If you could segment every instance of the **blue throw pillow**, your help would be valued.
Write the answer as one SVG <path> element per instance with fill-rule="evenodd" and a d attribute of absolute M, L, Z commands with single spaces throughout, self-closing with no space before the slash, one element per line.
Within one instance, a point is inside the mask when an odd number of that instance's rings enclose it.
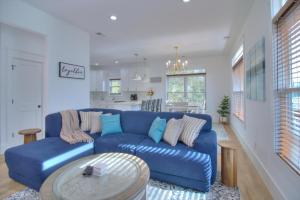
<path fill-rule="evenodd" d="M 122 130 L 120 122 L 120 114 L 115 114 L 117 115 L 102 115 L 100 116 L 101 120 L 102 130 L 102 136 L 107 134 L 118 133 L 122 133 Z"/>
<path fill-rule="evenodd" d="M 159 143 L 163 136 L 164 132 L 166 128 L 166 119 L 162 119 L 158 117 L 152 122 L 152 124 L 148 134 L 150 138 L 151 137 L 156 143 Z"/>

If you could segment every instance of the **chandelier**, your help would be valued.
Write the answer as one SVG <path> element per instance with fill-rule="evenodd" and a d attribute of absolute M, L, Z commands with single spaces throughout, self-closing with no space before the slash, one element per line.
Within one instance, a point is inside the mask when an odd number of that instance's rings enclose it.
<path fill-rule="evenodd" d="M 179 56 L 178 49 L 180 47 L 176 46 L 174 48 L 176 53 L 175 56 L 175 60 L 171 61 L 172 60 L 168 60 L 166 63 L 167 69 L 168 71 L 173 73 L 180 72 L 184 71 L 188 64 L 188 62 L 185 56 Z"/>

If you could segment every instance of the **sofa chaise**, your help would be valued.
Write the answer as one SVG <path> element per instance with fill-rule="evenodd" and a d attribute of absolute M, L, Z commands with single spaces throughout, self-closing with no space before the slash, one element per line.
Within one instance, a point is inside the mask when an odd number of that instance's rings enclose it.
<path fill-rule="evenodd" d="M 183 117 L 184 113 L 180 113 L 133 111 L 122 111 L 110 109 L 83 109 L 82 111 L 101 111 L 105 113 L 120 114 L 121 118 L 122 134 L 113 134 L 101 136 L 101 133 L 94 134 L 90 134 L 94 139 L 94 143 L 86 143 L 68 144 L 59 137 L 62 124 L 60 113 L 49 114 L 46 118 L 46 122 L 45 139 L 8 149 L 5 153 L 5 158 L 9 171 L 9 176 L 13 179 L 24 184 L 29 187 L 38 190 L 47 177 L 56 170 L 66 164 L 82 157 L 97 153 L 112 152 L 121 152 L 136 155 L 145 161 L 149 166 L 152 178 L 205 192 L 209 191 L 210 187 L 215 182 L 217 167 L 217 144 L 216 133 L 211 129 L 212 124 L 210 115 L 200 114 L 186 114 L 193 117 L 204 119 L 207 121 L 200 132 L 199 137 L 196 139 L 192 148 L 189 147 L 180 142 L 174 147 L 164 142 L 156 143 L 147 135 L 153 120 L 158 116 L 168 120 L 172 118 L 178 119 Z"/>

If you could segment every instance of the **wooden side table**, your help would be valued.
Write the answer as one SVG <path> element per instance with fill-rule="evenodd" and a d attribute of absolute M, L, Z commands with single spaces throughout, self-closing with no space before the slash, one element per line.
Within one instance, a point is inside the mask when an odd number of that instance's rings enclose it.
<path fill-rule="evenodd" d="M 228 141 L 222 140 L 224 141 L 219 141 L 218 144 L 221 148 L 221 182 L 225 185 L 231 187 L 237 187 L 237 152 L 238 146 L 234 143 L 230 141 Z"/>
<path fill-rule="evenodd" d="M 27 129 L 21 130 L 18 132 L 19 134 L 24 136 L 24 144 L 26 144 L 31 142 L 36 141 L 36 134 L 41 132 L 41 129 L 36 128 L 34 129 Z"/>

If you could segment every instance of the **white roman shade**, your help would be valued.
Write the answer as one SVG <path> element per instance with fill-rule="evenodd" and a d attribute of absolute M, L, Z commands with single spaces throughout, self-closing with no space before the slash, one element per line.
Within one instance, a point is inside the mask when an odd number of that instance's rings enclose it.
<path fill-rule="evenodd" d="M 274 21 L 274 69 L 275 107 L 275 149 L 277 154 L 293 169 L 300 175 L 300 1 L 294 1 L 290 6 L 281 12 L 283 14 Z"/>
<path fill-rule="evenodd" d="M 244 84 L 245 70 L 243 58 L 243 54 L 241 52 L 241 55 L 238 60 L 234 63 L 233 67 L 232 76 L 233 83 L 232 104 L 232 113 L 238 118 L 243 121 L 244 121 Z"/>

